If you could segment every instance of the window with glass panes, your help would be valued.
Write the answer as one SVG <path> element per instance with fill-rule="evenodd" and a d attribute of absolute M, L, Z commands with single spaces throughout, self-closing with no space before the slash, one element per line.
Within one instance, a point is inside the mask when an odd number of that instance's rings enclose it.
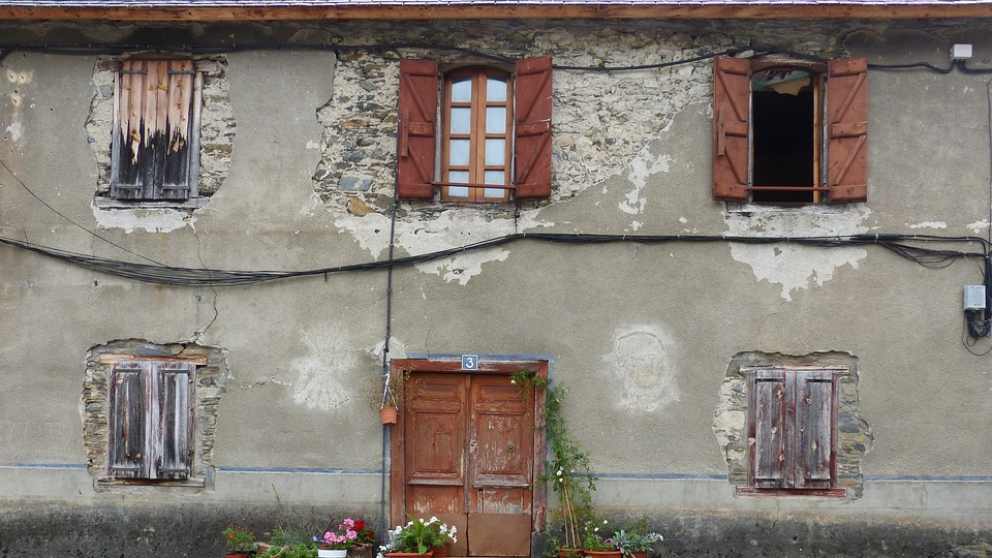
<path fill-rule="evenodd" d="M 511 80 L 508 74 L 488 68 L 474 68 L 454 71 L 446 75 L 444 92 L 442 172 L 444 185 L 443 196 L 444 200 L 475 202 L 499 202 L 509 199 L 512 123 Z"/>

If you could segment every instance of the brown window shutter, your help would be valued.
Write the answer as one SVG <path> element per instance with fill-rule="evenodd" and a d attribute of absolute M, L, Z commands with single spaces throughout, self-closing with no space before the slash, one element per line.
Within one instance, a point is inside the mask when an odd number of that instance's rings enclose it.
<path fill-rule="evenodd" d="M 713 158 L 713 195 L 715 199 L 741 201 L 746 201 L 748 197 L 749 165 L 749 133 L 750 105 L 749 101 L 751 65 L 749 60 L 723 56 L 719 56 L 714 59 L 713 110 L 713 127 L 714 135 Z"/>
<path fill-rule="evenodd" d="M 158 403 L 160 418 L 160 442 L 156 466 L 157 472 L 156 477 L 160 479 L 189 479 L 191 468 L 191 425 L 190 390 L 193 365 L 186 363 L 158 363 Z"/>
<path fill-rule="evenodd" d="M 398 159 L 397 196 L 401 199 L 432 199 L 436 148 L 436 121 L 438 94 L 438 69 L 435 62 L 428 60 L 405 59 L 400 61 L 400 73 L 398 135 Z"/>
<path fill-rule="evenodd" d="M 751 380 L 749 440 L 751 467 L 753 486 L 757 488 L 782 488 L 786 486 L 787 452 L 787 386 L 785 372 L 781 370 L 754 370 Z"/>
<path fill-rule="evenodd" d="M 797 395 L 796 410 L 799 441 L 795 476 L 799 488 L 831 488 L 832 484 L 835 458 L 833 423 L 835 392 L 833 374 L 829 371 L 801 371 L 796 374 Z"/>
<path fill-rule="evenodd" d="M 119 478 L 147 478 L 146 441 L 145 391 L 146 387 L 145 367 L 141 363 L 126 362 L 118 364 L 113 370 L 111 377 L 110 402 L 111 415 L 109 419 L 111 425 L 110 446 L 110 475 Z"/>
<path fill-rule="evenodd" d="M 515 195 L 516 199 L 549 198 L 551 193 L 552 165 L 552 60 L 550 56 L 522 59 L 516 63 L 515 76 L 515 137 L 514 154 L 515 176 Z"/>
<path fill-rule="evenodd" d="M 130 60 L 122 63 L 118 78 L 117 103 L 115 110 L 117 125 L 115 132 L 111 197 L 124 200 L 185 200 L 190 196 L 189 153 L 190 120 L 194 70 L 192 61 L 145 60 Z"/>
<path fill-rule="evenodd" d="M 868 101 L 867 60 L 863 58 L 830 60 L 828 64 L 827 94 L 828 142 L 828 169 L 829 201 L 837 203 L 867 201 L 867 141 Z"/>

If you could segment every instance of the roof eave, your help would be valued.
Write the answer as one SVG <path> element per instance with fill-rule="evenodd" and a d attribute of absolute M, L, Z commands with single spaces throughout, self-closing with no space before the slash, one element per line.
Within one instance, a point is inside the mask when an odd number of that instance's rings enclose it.
<path fill-rule="evenodd" d="M 339 5 L 327 6 L 149 7 L 35 6 L 0 6 L 0 20 L 180 22 L 306 20 L 416 20 L 449 19 L 744 19 L 750 20 L 771 19 L 935 19 L 992 17 L 992 2 L 885 4 L 848 3 L 804 4 L 729 2 L 705 4 L 672 3 L 650 4 L 495 4 L 473 5 Z"/>

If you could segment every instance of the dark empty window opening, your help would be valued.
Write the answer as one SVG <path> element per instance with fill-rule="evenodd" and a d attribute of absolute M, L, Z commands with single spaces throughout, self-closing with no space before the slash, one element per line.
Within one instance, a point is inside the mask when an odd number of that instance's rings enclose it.
<path fill-rule="evenodd" d="M 753 159 L 753 176 L 752 201 L 760 203 L 799 204 L 817 203 L 821 201 L 821 192 L 817 189 L 819 169 L 820 131 L 819 105 L 820 100 L 818 75 L 806 70 L 785 67 L 765 69 L 754 73 L 752 77 Z"/>

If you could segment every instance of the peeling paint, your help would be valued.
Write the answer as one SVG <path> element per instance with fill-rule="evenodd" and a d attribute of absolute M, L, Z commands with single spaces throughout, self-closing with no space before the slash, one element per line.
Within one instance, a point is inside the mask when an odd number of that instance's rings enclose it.
<path fill-rule="evenodd" d="M 625 326 L 617 329 L 614 334 L 612 351 L 602 357 L 608 374 L 612 375 L 611 384 L 619 388 L 615 405 L 624 411 L 645 414 L 657 413 L 681 398 L 676 380 L 677 372 L 675 368 L 677 346 L 673 338 L 662 325 L 654 324 Z"/>
<path fill-rule="evenodd" d="M 644 193 L 649 178 L 656 174 L 669 172 L 669 165 L 671 161 L 671 155 L 665 154 L 660 156 L 653 153 L 650 145 L 644 147 L 631 162 L 625 176 L 632 186 L 631 190 L 627 192 L 623 200 L 618 205 L 619 209 L 625 213 L 633 215 L 642 213 L 645 208 L 647 199 Z"/>
<path fill-rule="evenodd" d="M 731 256 L 737 261 L 749 265 L 758 281 L 767 281 L 781 286 L 781 298 L 791 302 L 793 292 L 798 289 L 807 289 L 814 284 L 821 286 L 832 278 L 837 268 L 848 265 L 856 269 L 859 261 L 867 257 L 867 249 L 860 247 L 848 247 L 826 250 L 787 244 L 759 245 L 730 243 Z M 766 237 L 771 236 L 830 236 L 868 233 L 868 219 L 872 211 L 861 203 L 842 208 L 811 206 L 796 208 L 783 208 L 748 204 L 743 209 L 726 211 L 724 217 L 729 235 Z"/>
<path fill-rule="evenodd" d="M 168 233 L 189 226 L 191 230 L 195 228 L 196 217 L 192 213 L 175 209 L 164 208 L 104 209 L 91 204 L 98 228 L 109 229 L 123 229 L 125 233 L 132 233 L 135 229 L 151 233 Z"/>
<path fill-rule="evenodd" d="M 946 229 L 947 227 L 946 222 L 940 221 L 927 221 L 913 224 L 906 224 L 911 229 Z"/>
<path fill-rule="evenodd" d="M 348 403 L 359 396 L 345 381 L 349 373 L 359 365 L 359 361 L 354 351 L 341 336 L 340 332 L 329 327 L 319 332 L 303 330 L 300 337 L 307 349 L 307 354 L 293 359 L 290 363 L 290 367 L 296 374 L 296 379 L 290 388 L 291 396 L 294 402 L 307 408 L 326 411 L 344 411 Z"/>
<path fill-rule="evenodd" d="M 990 225 L 988 220 L 983 219 L 979 221 L 973 222 L 965 226 L 974 234 L 979 234 L 988 229 Z"/>
<path fill-rule="evenodd" d="M 20 140 L 23 135 L 23 124 L 19 121 L 14 121 L 4 129 L 9 134 L 12 141 L 17 142 Z"/>

